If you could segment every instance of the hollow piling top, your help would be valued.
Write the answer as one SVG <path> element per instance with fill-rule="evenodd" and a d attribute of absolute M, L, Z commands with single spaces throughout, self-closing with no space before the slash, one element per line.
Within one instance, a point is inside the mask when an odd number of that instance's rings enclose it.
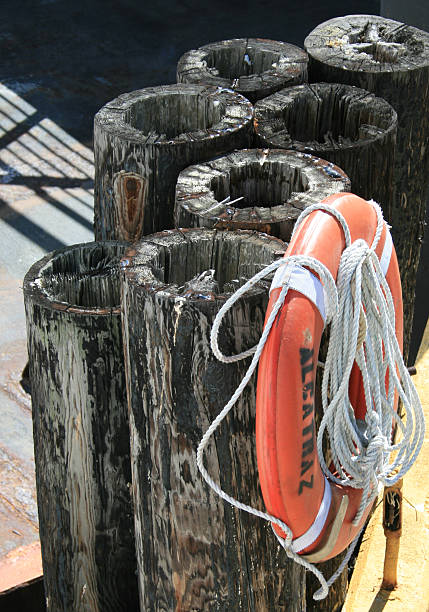
<path fill-rule="evenodd" d="M 397 21 L 374 15 L 348 15 L 343 17 L 334 18 L 320 24 L 305 38 L 304 45 L 311 59 L 345 71 L 379 73 L 407 72 L 429 66 L 429 33 Z"/>
<path fill-rule="evenodd" d="M 308 55 L 304 50 L 292 44 L 279 41 L 257 38 L 241 38 L 214 42 L 186 52 L 179 60 L 177 67 L 177 82 L 194 83 L 204 83 L 232 89 L 246 96 L 253 102 L 287 86 L 306 82 L 308 74 Z"/>
<path fill-rule="evenodd" d="M 102 241 L 97 242 L 82 243 L 66 247 L 49 253 L 30 268 L 24 279 L 24 295 L 26 300 L 52 310 L 65 312 L 77 315 L 120 315 L 120 261 L 130 243 L 115 241 Z"/>
<path fill-rule="evenodd" d="M 273 147 L 287 148 L 302 151 L 310 151 L 322 157 L 336 151 L 373 145 L 377 141 L 382 142 L 388 137 L 396 134 L 398 124 L 397 113 L 389 103 L 364 89 L 349 85 L 334 83 L 311 83 L 288 88 L 269 96 L 255 105 L 255 127 L 260 143 Z"/>
<path fill-rule="evenodd" d="M 176 215 L 181 207 L 191 214 L 222 223 L 227 221 L 231 226 L 254 222 L 263 231 L 271 233 L 268 229 L 271 223 L 298 217 L 306 207 L 322 200 L 331 194 L 350 190 L 350 180 L 342 169 L 330 162 L 306 153 L 281 149 L 249 149 L 233 152 L 210 161 L 188 167 L 179 174 L 176 190 Z"/>
<path fill-rule="evenodd" d="M 175 307 L 180 307 L 181 302 L 199 303 L 199 308 L 213 308 L 213 302 L 223 302 L 251 277 L 267 265 L 284 254 L 287 245 L 281 240 L 263 233 L 248 230 L 224 231 L 200 228 L 168 230 L 144 237 L 129 248 L 122 259 L 121 266 L 124 273 L 126 286 L 132 286 L 145 294 L 156 294 L 161 298 L 173 301 Z M 248 296 L 268 295 L 269 281 L 261 281 L 249 290 Z"/>
<path fill-rule="evenodd" d="M 249 101 L 239 94 L 224 88 L 180 83 L 166 86 L 150 87 L 123 94 L 103 106 L 95 116 L 94 123 L 95 136 L 100 131 L 107 134 L 145 146 L 167 147 L 185 145 L 225 136 L 225 134 L 242 130 L 250 130 L 253 117 L 253 107 Z"/>

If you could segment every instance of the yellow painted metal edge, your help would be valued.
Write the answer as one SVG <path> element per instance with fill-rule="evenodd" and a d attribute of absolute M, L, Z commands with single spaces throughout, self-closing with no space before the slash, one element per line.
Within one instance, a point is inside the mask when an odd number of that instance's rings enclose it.
<path fill-rule="evenodd" d="M 379 504 L 368 525 L 352 577 L 344 606 L 342 612 L 429 612 L 429 386 L 429 322 L 428 322 L 416 362 L 417 374 L 413 378 L 424 410 L 427 430 L 424 443 L 418 459 L 404 479 L 403 496 L 403 526 L 399 552 L 398 575 L 398 586 L 393 592 L 381 589 L 385 548 L 385 538 L 382 525 L 382 504 Z"/>

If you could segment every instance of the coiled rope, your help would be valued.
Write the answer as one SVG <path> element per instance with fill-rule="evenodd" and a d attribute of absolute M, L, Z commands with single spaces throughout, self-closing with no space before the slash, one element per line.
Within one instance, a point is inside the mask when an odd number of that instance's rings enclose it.
<path fill-rule="evenodd" d="M 319 569 L 292 550 L 292 531 L 285 523 L 276 517 L 245 504 L 227 494 L 209 475 L 203 464 L 203 455 L 210 438 L 234 405 L 253 374 L 275 319 L 284 302 L 288 289 L 286 280 L 267 320 L 261 337 L 257 345 L 237 355 L 227 356 L 221 353 L 218 344 L 220 326 L 225 313 L 255 284 L 282 266 L 311 268 L 319 277 L 325 292 L 326 323 L 331 325 L 329 345 L 322 380 L 322 403 L 324 414 L 318 432 L 317 447 L 320 464 L 325 476 L 333 482 L 363 490 L 362 499 L 353 523 L 358 524 L 367 506 L 373 501 L 382 485 L 391 486 L 405 474 L 416 459 L 424 440 L 424 417 L 418 396 L 402 357 L 395 333 L 395 316 L 393 300 L 375 251 L 381 235 L 384 221 L 380 207 L 371 200 L 377 215 L 377 229 L 371 247 L 363 239 L 351 243 L 350 231 L 344 218 L 336 209 L 320 203 L 309 207 L 297 219 L 292 238 L 303 219 L 316 210 L 322 210 L 336 217 L 343 229 L 346 246 L 341 257 L 336 284 L 329 270 L 318 259 L 300 254 L 277 260 L 259 272 L 235 292 L 220 309 L 213 324 L 211 334 L 211 347 L 216 357 L 222 362 L 229 363 L 253 356 L 247 372 L 229 401 L 208 428 L 197 449 L 196 461 L 203 478 L 216 493 L 230 504 L 280 527 L 286 535 L 284 539 L 276 534 L 288 557 L 312 572 L 320 580 L 321 587 L 312 595 L 315 600 L 325 599 L 331 586 L 348 562 L 360 535 L 355 538 L 336 572 L 327 581 Z M 366 433 L 362 434 L 348 396 L 348 384 L 354 361 L 361 370 L 367 410 L 365 419 Z M 322 450 L 323 438 L 325 434 L 329 437 L 333 463 L 337 474 L 328 469 Z M 401 398 L 406 418 L 404 423 L 394 409 L 395 392 Z M 392 441 L 392 422 L 397 425 L 402 438 L 394 445 Z M 389 383 L 386 391 L 385 381 L 387 372 Z"/>

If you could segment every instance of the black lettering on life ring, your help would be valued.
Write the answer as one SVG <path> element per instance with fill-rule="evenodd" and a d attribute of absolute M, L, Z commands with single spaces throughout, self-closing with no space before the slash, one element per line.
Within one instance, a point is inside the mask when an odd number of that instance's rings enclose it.
<path fill-rule="evenodd" d="M 303 415 L 303 420 L 312 414 L 313 410 L 313 404 L 303 404 L 303 409 L 302 407 Z"/>
<path fill-rule="evenodd" d="M 304 487 L 313 488 L 313 475 L 312 473 L 311 478 L 309 481 L 303 480 L 300 481 L 298 494 L 300 495 L 302 492 Z"/>
<path fill-rule="evenodd" d="M 302 458 L 303 458 L 310 454 L 314 451 L 314 417 L 310 424 L 303 429 L 303 437 L 310 435 L 307 439 L 303 440 L 302 449 Z"/>
<path fill-rule="evenodd" d="M 313 403 L 308 402 L 308 399 L 312 398 L 314 393 L 314 382 L 313 377 L 314 363 L 313 359 L 314 349 L 300 348 L 300 355 L 301 374 L 303 386 L 302 397 L 303 395 L 302 415 L 303 421 L 308 417 L 312 416 L 311 422 L 303 428 L 302 433 L 301 471 L 300 475 L 301 477 L 298 494 L 300 495 L 305 487 L 313 489 L 314 479 L 313 473 L 309 480 L 302 478 L 314 463 L 313 459 L 306 459 L 307 456 L 312 454 L 314 450 L 314 428 Z M 311 380 L 306 380 L 309 374 L 311 374 Z"/>
<path fill-rule="evenodd" d="M 312 398 L 314 393 L 314 382 L 312 379 L 311 381 L 303 385 L 303 400 L 306 401 L 308 397 Z"/>
<path fill-rule="evenodd" d="M 301 475 L 302 477 L 305 473 L 313 464 L 314 463 L 312 459 L 308 461 L 306 460 L 302 461 L 301 466 Z"/>

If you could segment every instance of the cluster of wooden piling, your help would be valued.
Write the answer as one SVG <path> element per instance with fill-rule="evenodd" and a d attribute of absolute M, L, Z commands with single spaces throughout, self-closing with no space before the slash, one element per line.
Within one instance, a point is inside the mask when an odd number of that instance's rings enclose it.
<path fill-rule="evenodd" d="M 228 296 L 256 272 L 282 254 L 299 212 L 330 194 L 348 190 L 379 202 L 392 228 L 404 283 L 407 339 L 411 331 L 415 279 L 422 236 L 429 159 L 424 145 L 429 129 L 429 35 L 408 26 L 373 16 L 348 16 L 322 24 L 305 39 L 306 52 L 287 43 L 257 39 L 240 39 L 211 44 L 185 54 L 178 63 L 176 85 L 146 88 L 120 96 L 100 109 L 94 120 L 95 178 L 95 242 L 69 247 L 48 255 L 29 270 L 24 282 L 32 392 L 40 530 L 48 610 L 110 611 L 157 610 L 333 610 L 341 607 L 348 579 L 345 572 L 324 603 L 312 602 L 303 569 L 290 562 L 273 537 L 269 525 L 224 503 L 201 481 L 193 456 L 202 434 L 233 393 L 247 366 L 241 362 L 226 366 L 216 361 L 210 350 L 209 333 L 215 315 Z M 208 470 L 224 489 L 258 508 L 263 506 L 258 482 L 254 438 L 255 382 L 251 383 L 207 454 Z M 222 330 L 221 348 L 228 353 L 240 352 L 256 343 L 262 330 L 268 285 L 260 283 L 230 311 Z M 327 574 L 338 564 L 336 560 L 324 564 Z"/>

